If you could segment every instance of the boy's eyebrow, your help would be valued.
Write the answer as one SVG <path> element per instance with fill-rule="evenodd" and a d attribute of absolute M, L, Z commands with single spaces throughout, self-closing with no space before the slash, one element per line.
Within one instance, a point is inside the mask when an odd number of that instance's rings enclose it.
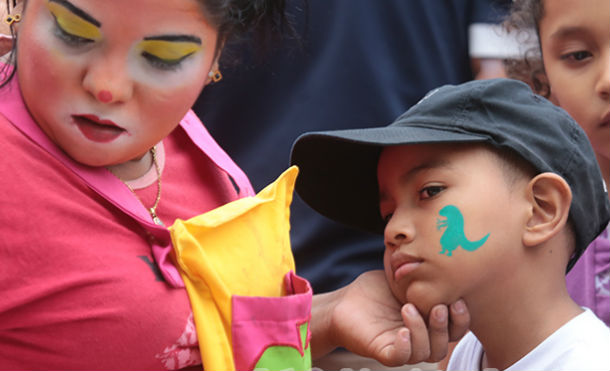
<path fill-rule="evenodd" d="M 157 41 L 180 42 L 191 42 L 196 44 L 201 45 L 202 42 L 200 38 L 195 36 L 189 35 L 162 35 L 160 36 L 152 36 L 143 38 L 146 41 Z"/>
<path fill-rule="evenodd" d="M 53 2 L 58 4 L 64 7 L 72 13 L 82 19 L 94 25 L 99 28 L 101 27 L 101 23 L 83 10 L 77 7 L 68 1 L 66 0 L 49 0 L 49 2 Z"/>
<path fill-rule="evenodd" d="M 401 182 L 406 183 L 420 172 L 433 169 L 442 168 L 450 168 L 450 161 L 442 159 L 432 159 L 434 160 L 427 161 L 416 166 L 411 169 L 401 176 L 400 179 Z"/>
<path fill-rule="evenodd" d="M 400 176 L 399 180 L 401 184 L 407 183 L 420 172 L 433 169 L 442 168 L 451 168 L 449 161 L 442 159 L 432 159 L 434 160 L 427 161 L 421 164 L 416 166 L 408 171 L 404 174 Z M 379 201 L 386 201 L 389 197 L 383 190 L 379 190 Z"/>

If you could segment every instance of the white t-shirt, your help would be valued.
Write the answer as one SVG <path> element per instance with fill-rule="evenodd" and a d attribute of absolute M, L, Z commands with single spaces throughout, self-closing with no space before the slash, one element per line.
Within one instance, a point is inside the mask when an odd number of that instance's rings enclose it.
<path fill-rule="evenodd" d="M 610 370 L 610 329 L 586 307 L 585 311 L 565 324 L 522 358 L 506 369 L 506 371 L 541 371 L 545 370 L 554 371 L 591 371 L 595 370 L 606 371 Z M 473 333 L 469 333 L 460 340 L 453 353 L 448 365 L 447 371 L 459 371 L 480 370 L 480 364 L 483 351 L 482 345 Z"/>

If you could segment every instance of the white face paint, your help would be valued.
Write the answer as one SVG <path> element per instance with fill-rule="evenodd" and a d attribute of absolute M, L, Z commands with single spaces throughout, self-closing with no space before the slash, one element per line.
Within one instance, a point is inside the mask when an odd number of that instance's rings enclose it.
<path fill-rule="evenodd" d="M 26 104 L 39 125 L 52 140 L 77 161 L 92 166 L 107 166 L 125 163 L 141 156 L 173 130 L 194 102 L 204 85 L 213 62 L 217 32 L 205 19 L 198 0 L 104 0 L 30 0 L 20 25 L 18 43 L 18 76 Z"/>

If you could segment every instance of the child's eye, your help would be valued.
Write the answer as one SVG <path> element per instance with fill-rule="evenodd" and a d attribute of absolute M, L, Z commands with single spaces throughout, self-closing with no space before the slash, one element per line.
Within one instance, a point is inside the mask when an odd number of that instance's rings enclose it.
<path fill-rule="evenodd" d="M 575 62 L 578 62 L 586 59 L 592 56 L 591 52 L 586 51 L 582 50 L 584 51 L 579 51 L 567 53 L 560 56 L 562 57 L 559 57 L 563 60 L 567 60 Z"/>
<path fill-rule="evenodd" d="M 193 52 L 176 59 L 164 59 L 154 55 L 145 51 L 140 54 L 148 61 L 148 63 L 152 66 L 158 69 L 162 70 L 166 70 L 170 71 L 180 69 L 182 61 L 189 57 Z"/>
<path fill-rule="evenodd" d="M 94 42 L 95 40 L 90 39 L 75 35 L 68 32 L 61 28 L 56 21 L 56 30 L 55 35 L 59 38 L 69 46 L 75 47 Z"/>
<path fill-rule="evenodd" d="M 433 197 L 437 195 L 445 189 L 446 187 L 438 185 L 434 185 L 436 186 L 429 186 L 425 187 L 419 191 L 419 195 L 421 200 L 428 199 Z"/>

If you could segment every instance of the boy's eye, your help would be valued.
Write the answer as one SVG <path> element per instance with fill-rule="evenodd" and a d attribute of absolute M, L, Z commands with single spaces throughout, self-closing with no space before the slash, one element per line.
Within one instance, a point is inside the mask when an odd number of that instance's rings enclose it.
<path fill-rule="evenodd" d="M 393 215 L 394 214 L 390 213 L 384 216 L 382 216 L 383 224 L 386 225 L 388 224 L 391 219 Z"/>
<path fill-rule="evenodd" d="M 425 187 L 419 191 L 419 195 L 422 200 L 431 198 L 437 195 L 445 189 L 445 187 L 443 186 L 437 185 L 439 186 L 434 185 L 436 186 L 429 186 Z"/>

